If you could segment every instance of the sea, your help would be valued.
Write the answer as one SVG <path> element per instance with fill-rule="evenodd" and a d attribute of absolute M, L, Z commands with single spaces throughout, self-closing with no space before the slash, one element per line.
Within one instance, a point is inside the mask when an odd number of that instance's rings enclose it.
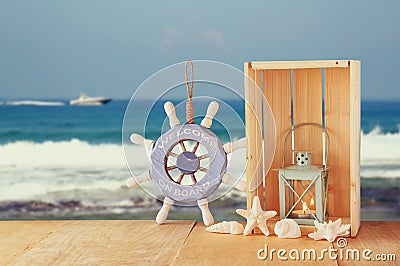
<path fill-rule="evenodd" d="M 144 127 L 142 119 L 123 119 L 129 100 L 114 100 L 108 104 L 100 106 L 70 106 L 66 100 L 47 101 L 41 103 L 13 101 L 0 101 L 0 220 L 15 219 L 153 219 L 162 203 L 140 187 L 126 188 L 125 181 L 132 173 L 139 174 L 149 169 L 150 164 L 144 147 L 127 143 L 122 141 L 123 124 L 129 122 L 129 127 L 145 133 L 146 138 L 156 140 L 166 129 L 166 119 L 161 101 L 155 103 Z M 361 171 L 362 181 L 362 219 L 367 220 L 400 220 L 400 102 L 390 101 L 362 101 Z M 228 121 L 240 121 L 224 123 L 217 119 L 210 129 L 225 143 L 245 136 L 244 121 L 244 103 L 239 100 L 226 100 L 231 109 L 222 107 L 216 117 L 223 117 Z M 238 219 L 233 210 L 237 208 L 245 208 L 245 193 L 232 190 L 210 203 L 210 208 L 216 219 Z M 238 178 L 244 178 L 245 152 L 241 150 L 229 160 L 228 173 Z M 201 219 L 200 210 L 192 207 L 174 207 L 171 212 L 171 219 Z M 134 169 L 129 169 L 124 154 L 123 145 L 129 145 L 137 156 L 127 160 L 134 160 Z M 206 111 L 206 102 L 198 107 L 196 122 L 200 122 Z M 144 100 L 134 103 L 139 116 L 143 106 L 149 104 Z M 183 114 L 178 112 L 178 117 L 184 120 Z M 234 116 L 232 110 L 237 111 Z"/>

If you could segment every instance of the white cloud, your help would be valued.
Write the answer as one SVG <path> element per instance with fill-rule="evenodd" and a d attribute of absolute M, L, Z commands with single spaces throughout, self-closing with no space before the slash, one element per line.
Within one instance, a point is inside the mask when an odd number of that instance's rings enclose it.
<path fill-rule="evenodd" d="M 180 42 L 182 39 L 183 34 L 182 33 L 178 28 L 174 27 L 169 27 L 165 28 L 163 37 L 160 44 L 160 48 L 163 49 L 167 49 L 172 47 L 176 45 L 176 43 Z"/>
<path fill-rule="evenodd" d="M 226 47 L 222 31 L 212 28 L 205 28 L 201 30 L 201 32 L 202 40 L 207 43 L 210 44 L 214 45 L 219 48 L 226 48 Z"/>

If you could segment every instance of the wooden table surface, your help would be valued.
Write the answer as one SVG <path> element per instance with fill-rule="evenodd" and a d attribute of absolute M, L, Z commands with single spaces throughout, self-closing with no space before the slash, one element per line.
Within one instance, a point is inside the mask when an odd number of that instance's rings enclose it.
<path fill-rule="evenodd" d="M 249 236 L 237 235 L 214 234 L 206 232 L 204 224 L 193 221 L 169 221 L 163 225 L 158 225 L 153 221 L 127 220 L 119 221 L 110 220 L 106 221 L 0 221 L 0 265 L 147 265 L 227 265 L 245 265 L 263 264 L 310 265 L 322 264 L 327 265 L 400 265 L 400 222 L 363 222 L 357 238 L 347 238 L 347 247 L 339 248 L 336 243 L 331 244 L 326 241 L 315 241 L 304 236 L 298 239 L 280 239 L 272 234 L 268 237 L 258 234 Z M 329 250 L 334 248 L 338 250 L 338 256 L 342 250 L 343 258 L 349 249 L 359 249 L 361 253 L 360 261 L 348 261 L 344 258 L 331 259 L 327 253 L 323 260 L 294 261 L 288 257 L 292 249 L 297 249 L 300 253 L 305 249 L 314 249 L 318 257 L 323 249 Z M 377 254 L 395 254 L 397 261 L 380 261 L 368 262 L 362 259 L 362 252 L 366 249 L 372 249 L 370 256 L 373 260 Z M 273 253 L 272 262 L 270 257 L 260 261 L 257 255 L 258 251 L 266 248 L 269 256 L 272 249 L 277 250 Z M 284 249 L 287 253 L 282 256 L 289 259 L 284 261 L 278 259 L 277 253 L 279 249 Z M 260 257 L 266 254 L 261 252 Z"/>

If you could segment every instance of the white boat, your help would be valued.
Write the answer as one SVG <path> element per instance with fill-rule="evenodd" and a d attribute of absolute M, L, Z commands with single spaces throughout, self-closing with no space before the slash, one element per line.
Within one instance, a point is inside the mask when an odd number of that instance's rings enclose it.
<path fill-rule="evenodd" d="M 70 105 L 102 105 L 108 103 L 112 100 L 111 98 L 99 97 L 90 97 L 83 93 L 81 93 L 79 98 L 74 100 L 72 100 L 70 101 Z"/>

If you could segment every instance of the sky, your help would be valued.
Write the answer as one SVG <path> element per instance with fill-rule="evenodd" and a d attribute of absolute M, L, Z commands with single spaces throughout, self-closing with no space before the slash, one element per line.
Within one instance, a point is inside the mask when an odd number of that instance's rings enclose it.
<path fill-rule="evenodd" d="M 193 1 L 144 1 L 62 0 L 10 1 L 0 0 L 0 98 L 7 99 L 47 98 L 56 99 L 68 99 L 77 97 L 81 91 L 94 96 L 102 95 L 122 99 L 130 98 L 135 89 L 152 74 L 170 65 L 190 59 L 203 59 L 219 61 L 243 70 L 243 62 L 250 61 L 344 59 L 358 59 L 362 61 L 362 99 L 400 100 L 399 72 L 400 52 L 399 15 L 400 1 L 319 1 L 217 1 L 213 0 Z"/>

